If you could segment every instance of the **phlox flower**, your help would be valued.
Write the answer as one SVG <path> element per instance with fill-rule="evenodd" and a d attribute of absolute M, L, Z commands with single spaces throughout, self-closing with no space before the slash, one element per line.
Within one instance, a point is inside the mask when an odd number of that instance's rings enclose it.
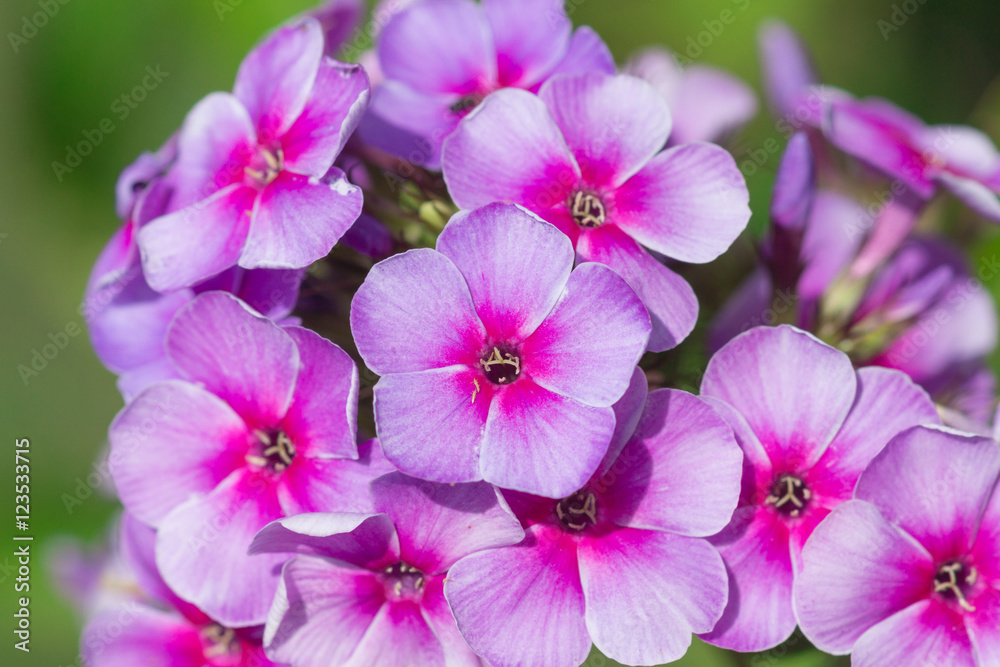
<path fill-rule="evenodd" d="M 157 153 L 144 153 L 122 172 L 117 183 L 117 209 L 124 222 L 107 243 L 94 264 L 86 288 L 81 310 L 96 355 L 109 370 L 118 375 L 118 387 L 127 401 L 152 382 L 177 376 L 165 355 L 164 339 L 168 325 L 178 310 L 197 294 L 213 290 L 229 291 L 266 317 L 285 323 L 298 323 L 289 316 L 296 303 L 304 270 L 243 269 L 234 267 L 192 287 L 161 295 L 150 288 L 143 274 L 136 239 L 137 231 L 149 221 L 174 210 L 171 169 L 176 159 L 176 141 L 173 137 Z"/>
<path fill-rule="evenodd" d="M 366 142 L 431 169 L 439 169 L 442 143 L 464 117 L 493 91 L 505 88 L 535 90 L 553 75 L 589 71 L 615 73 L 614 59 L 600 37 L 587 26 L 574 30 L 561 0 L 423 0 L 404 4 L 382 29 L 377 46 L 377 64 L 383 78 L 373 93 L 371 112 L 360 133 Z"/>
<path fill-rule="evenodd" d="M 855 371 L 847 355 L 786 324 L 776 328 L 758 327 L 735 338 L 711 358 L 701 384 L 701 394 L 732 426 L 745 458 L 740 502 L 729 525 L 710 540 L 718 548 L 730 572 L 732 589 L 729 605 L 715 629 L 701 637 L 712 644 L 739 651 L 761 651 L 788 639 L 797 624 L 792 599 L 793 583 L 801 569 L 801 549 L 815 528 L 836 506 L 850 499 L 859 476 L 872 458 L 900 431 L 920 423 L 939 423 L 936 411 L 927 394 L 901 372 L 879 368 L 865 368 Z"/>
<path fill-rule="evenodd" d="M 852 664 L 861 667 L 890 667 L 913 664 L 986 667 L 1000 663 L 1000 448 L 994 440 L 938 428 L 916 427 L 896 436 L 862 473 L 852 500 L 840 506 L 818 527 L 803 550 L 803 569 L 795 587 L 795 601 L 802 631 L 820 649 L 835 654 L 852 654 Z"/>
<path fill-rule="evenodd" d="M 663 149 L 671 132 L 671 115 L 665 99 L 649 83 L 634 77 L 590 73 L 554 78 L 543 85 L 537 96 L 522 90 L 501 90 L 489 97 L 461 123 L 444 145 L 444 177 L 453 200 L 465 210 L 498 201 L 518 203 L 560 228 L 571 240 L 579 263 L 593 262 L 610 266 L 636 290 L 651 315 L 653 326 L 649 350 L 661 351 L 674 347 L 690 333 L 697 319 L 698 301 L 688 283 L 642 247 L 676 260 L 699 263 L 711 261 L 725 251 L 745 227 L 750 217 L 746 184 L 732 157 L 720 147 L 700 142 Z"/>
<path fill-rule="evenodd" d="M 412 250 L 380 262 L 371 271 L 352 302 L 351 327 L 357 347 L 368 368 L 381 376 L 373 391 L 377 432 L 387 457 L 404 473 L 437 482 L 489 481 L 501 486 L 558 498 L 573 491 L 591 476 L 605 454 L 616 422 L 611 405 L 621 397 L 646 346 L 651 322 L 641 302 L 625 281 L 607 267 L 591 263 L 574 268 L 571 242 L 556 228 L 514 205 L 496 204 L 454 216 L 438 239 L 437 248 Z"/>
<path fill-rule="evenodd" d="M 442 591 L 453 563 L 475 551 L 518 542 L 525 534 L 496 489 L 484 483 L 445 485 L 417 480 L 396 471 L 371 482 L 371 493 L 375 514 L 305 514 L 283 519 L 264 528 L 254 540 L 250 553 L 296 553 L 282 568 L 281 583 L 267 622 L 264 639 L 267 654 L 276 661 L 298 667 L 392 665 L 399 667 L 483 665 L 460 635 Z"/>
<path fill-rule="evenodd" d="M 166 334 L 167 355 L 179 378 L 151 384 L 119 413 L 109 429 L 111 471 L 122 502 L 136 517 L 157 529 L 157 565 L 173 591 L 229 627 L 262 624 L 277 584 L 278 557 L 250 559 L 244 554 L 255 532 L 281 516 L 321 509 L 364 510 L 369 506 L 363 489 L 374 475 L 390 470 L 374 442 L 356 447 L 357 367 L 344 351 L 309 330 L 296 327 L 282 328 L 253 311 L 230 294 L 210 291 L 197 297 L 177 313 Z"/>
<path fill-rule="evenodd" d="M 459 627 L 474 650 L 496 667 L 577 667 L 587 658 L 593 642 L 605 656 L 626 664 L 654 665 L 679 659 L 691 643 L 691 634 L 710 630 L 722 614 L 730 593 L 724 562 L 706 538 L 728 523 L 739 494 L 742 457 L 730 426 L 701 399 L 677 390 L 657 390 L 646 396 L 645 375 L 637 369 L 628 393 L 615 407 L 620 420 L 609 452 L 595 476 L 568 496 L 555 500 L 504 490 L 504 494 L 525 529 L 525 539 L 518 544 L 485 550 L 462 559 L 451 568 L 444 587 Z"/>
<path fill-rule="evenodd" d="M 197 104 L 188 115 L 177 137 L 177 160 L 171 172 L 175 210 L 144 225 L 137 234 L 145 277 L 154 291 L 171 291 L 205 280 L 231 267 L 286 269 L 301 268 L 326 255 L 361 212 L 361 192 L 332 166 L 367 106 L 368 80 L 360 66 L 341 63 L 324 56 L 324 33 L 318 21 L 308 17 L 275 32 L 249 54 L 240 66 L 233 93 L 213 93 Z"/>

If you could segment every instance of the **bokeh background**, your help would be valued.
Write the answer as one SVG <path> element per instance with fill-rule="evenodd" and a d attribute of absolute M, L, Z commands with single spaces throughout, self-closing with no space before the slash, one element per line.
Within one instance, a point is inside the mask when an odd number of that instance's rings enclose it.
<path fill-rule="evenodd" d="M 105 443 L 107 426 L 121 404 L 112 376 L 95 359 L 85 333 L 72 338 L 39 373 L 24 380 L 17 370 L 60 333 L 86 324 L 77 310 L 90 266 L 116 225 L 113 188 L 118 172 L 144 150 L 157 148 L 181 122 L 187 110 L 207 92 L 230 89 L 240 59 L 266 30 L 314 3 L 307 0 L 16 0 L 0 1 L 0 223 L 0 464 L 4 513 L 0 534 L 0 665 L 78 666 L 79 618 L 55 588 L 45 566 L 66 535 L 99 543 L 116 505 L 92 487 L 101 474 L 94 462 Z M 736 16 L 695 59 L 733 71 L 759 89 L 756 31 L 761 20 L 776 15 L 805 35 L 825 81 L 862 95 L 882 94 L 933 123 L 969 123 L 984 129 L 1000 144 L 1000 10 L 992 0 L 569 0 L 574 21 L 595 26 L 620 61 L 640 46 L 661 43 L 681 52 L 728 9 Z M 32 636 L 30 656 L 14 650 L 13 486 L 15 438 L 31 438 Z M 714 667 L 773 665 L 796 667 L 847 664 L 808 650 L 801 637 L 762 655 L 734 656 L 697 644 L 681 664 Z M 750 234 L 762 228 L 778 156 L 774 153 L 749 179 L 755 215 Z M 113 128 L 71 172 L 56 174 L 52 162 L 65 162 L 67 147 L 94 133 L 107 118 Z M 749 151 L 780 135 L 762 105 L 761 115 L 740 135 L 736 151 Z M 988 228 L 969 245 L 970 256 L 1000 254 L 1000 234 Z M 120 100 L 142 82 L 149 66 L 167 75 L 140 102 Z M 704 271 L 732 272 L 745 269 L 750 245 L 744 238 L 734 250 L 736 261 L 721 260 Z M 42 28 L 25 30 L 25 21 L 41 10 L 40 4 L 59 9 Z M 701 295 L 708 306 L 722 296 Z M 14 46 L 10 32 L 27 38 Z M 595 655 L 592 665 L 613 664 Z"/>

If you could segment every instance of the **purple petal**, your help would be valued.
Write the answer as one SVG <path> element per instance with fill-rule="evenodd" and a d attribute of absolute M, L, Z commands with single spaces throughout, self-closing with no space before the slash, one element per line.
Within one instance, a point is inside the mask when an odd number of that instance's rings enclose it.
<path fill-rule="evenodd" d="M 549 78 L 559 75 L 566 75 L 590 72 L 599 72 L 611 75 L 616 73 L 616 68 L 613 56 L 607 46 L 598 34 L 588 26 L 580 26 L 574 31 L 564 58 L 549 74 Z"/>
<path fill-rule="evenodd" d="M 685 70 L 680 83 L 677 101 L 670 105 L 673 118 L 673 128 L 670 138 L 670 145 L 679 145 L 694 142 L 716 142 L 724 139 L 748 122 L 756 115 L 758 108 L 757 98 L 752 89 L 741 80 L 725 71 L 705 65 L 694 65 Z"/>
<path fill-rule="evenodd" d="M 651 328 L 649 317 L 640 299 L 624 280 L 608 267 L 594 263 L 584 263 L 571 274 L 559 302 L 541 325 L 524 343 L 522 350 L 524 357 L 523 366 L 534 382 L 547 389 L 595 407 L 608 407 L 618 400 L 628 388 L 634 369 L 645 351 Z"/>
<path fill-rule="evenodd" d="M 126 220 L 131 217 L 139 194 L 155 179 L 163 175 L 177 158 L 177 135 L 175 134 L 155 153 L 143 152 L 127 167 L 120 174 L 115 184 L 116 206 L 116 213 L 121 220 Z"/>
<path fill-rule="evenodd" d="M 253 309 L 277 322 L 291 315 L 298 300 L 301 284 L 305 275 L 305 270 L 276 270 L 264 269 L 244 271 L 237 269 L 233 272 L 239 274 L 236 287 L 231 291 Z"/>
<path fill-rule="evenodd" d="M 374 388 L 374 406 L 378 435 L 387 458 L 403 472 L 424 479 L 447 483 L 477 481 L 482 479 L 478 458 L 493 395 L 493 386 L 479 370 L 456 366 L 447 368 L 410 373 L 394 373 L 381 378 Z"/>
<path fill-rule="evenodd" d="M 728 575 L 718 552 L 706 541 L 655 531 L 624 529 L 598 538 L 581 540 L 579 550 L 580 574 L 586 601 L 586 622 L 591 638 L 603 654 L 621 663 L 650 665 L 671 662 L 682 657 L 690 646 L 692 633 L 709 631 L 722 615 L 728 596 Z"/>
<path fill-rule="evenodd" d="M 1000 551 L 1000 484 L 994 490 L 991 498 L 986 507 L 979 525 L 979 529 L 975 544 L 970 555 L 976 562 L 980 571 L 980 576 L 989 581 L 1000 582 L 1000 560 L 996 556 Z"/>
<path fill-rule="evenodd" d="M 642 78 L 654 86 L 667 101 L 673 118 L 673 127 L 669 143 L 676 145 L 699 141 L 718 141 L 725 138 L 753 117 L 757 111 L 757 100 L 755 94 L 744 82 L 722 70 L 699 64 L 683 70 L 673 53 L 663 48 L 653 47 L 639 52 L 625 65 L 624 72 Z"/>
<path fill-rule="evenodd" d="M 282 512 L 272 485 L 260 475 L 240 471 L 232 474 L 207 496 L 193 499 L 175 509 L 159 525 L 156 549 L 156 561 L 164 579 L 183 599 L 190 601 L 218 622 L 231 628 L 263 624 L 276 589 L 280 567 L 288 556 L 267 554 L 251 557 L 246 554 L 255 534 L 263 527 L 281 516 Z"/>
<path fill-rule="evenodd" d="M 150 286 L 156 291 L 167 292 L 191 285 L 211 277 L 236 264 L 240 257 L 250 229 L 250 213 L 257 198 L 256 190 L 235 182 L 205 200 L 151 221 L 139 231 L 137 238 L 142 257 L 143 271 Z"/>
<path fill-rule="evenodd" d="M 581 235 L 577 245 L 578 262 L 590 261 L 607 265 L 624 278 L 640 297 L 650 316 L 652 327 L 648 349 L 653 352 L 661 352 L 675 347 L 693 330 L 698 314 L 698 304 L 696 296 L 688 283 L 680 276 L 654 258 L 622 231 L 611 225 L 587 231 Z"/>
<path fill-rule="evenodd" d="M 541 99 L 523 90 L 504 89 L 490 95 L 462 121 L 445 143 L 442 163 L 449 192 L 460 207 L 467 209 L 475 208 L 499 201 L 518 203 L 536 212 L 542 212 L 566 202 L 579 179 L 580 170 L 549 110 Z"/>
<path fill-rule="evenodd" d="M 127 403 L 149 386 L 157 382 L 180 378 L 176 370 L 167 357 L 165 356 L 126 372 L 119 376 L 116 385 Z"/>
<path fill-rule="evenodd" d="M 591 642 L 584 620 L 585 600 L 581 587 L 575 540 L 560 529 L 537 525 L 529 528 L 524 542 L 517 546 L 484 551 L 462 559 L 450 569 L 445 586 L 446 595 L 462 632 L 474 650 L 496 667 L 548 667 L 552 665 L 580 665 L 590 652 Z"/>
<path fill-rule="evenodd" d="M 701 394 L 721 400 L 737 410 L 760 440 L 773 462 L 794 469 L 815 463 L 841 427 L 855 399 L 857 380 L 849 357 L 795 327 L 783 325 L 776 328 L 759 327 L 737 337 L 715 354 L 709 363 L 702 381 Z"/>
<path fill-rule="evenodd" d="M 174 187 L 174 194 L 170 204 L 173 209 L 183 208 L 203 200 L 229 185 L 244 182 L 244 169 L 257 152 L 257 141 L 253 122 L 240 100 L 227 93 L 212 93 L 196 104 L 188 114 L 178 135 L 178 157 L 170 177 Z"/>
<path fill-rule="evenodd" d="M 476 311 L 491 339 L 506 342 L 519 342 L 536 330 L 564 293 L 574 261 L 572 243 L 558 229 L 520 208 L 509 204 L 493 204 L 470 212 L 460 212 L 451 219 L 437 241 L 437 249 L 455 264 L 464 277 L 476 307 Z"/>
<path fill-rule="evenodd" d="M 997 622 L 1000 605 L 1000 591 L 996 587 L 982 591 L 976 602 L 977 613 L 965 615 L 966 628 L 969 634 L 973 650 L 978 659 L 977 667 L 994 664 L 1000 664 L 1000 633 Z"/>
<path fill-rule="evenodd" d="M 198 296 L 177 314 L 167 334 L 167 352 L 174 365 L 187 379 L 201 384 L 212 393 L 226 401 L 252 428 L 272 428 L 285 416 L 291 402 L 297 375 L 301 366 L 300 356 L 292 338 L 270 320 L 252 311 L 236 297 L 224 292 L 210 292 Z"/>
<path fill-rule="evenodd" d="M 611 204 L 610 220 L 627 234 L 649 248 L 681 261 L 700 263 L 711 261 L 724 252 L 742 232 L 750 218 L 749 197 L 745 181 L 732 156 L 723 149 L 712 144 L 697 143 L 671 148 L 658 155 L 615 192 Z"/>
<path fill-rule="evenodd" d="M 307 667 L 323 667 L 333 664 L 347 664 L 384 605 L 385 587 L 372 572 L 318 558 L 295 556 L 283 569 L 281 582 L 268 616 L 264 639 L 268 655 L 279 662 Z"/>
<path fill-rule="evenodd" d="M 916 655 L 924 665 L 947 665 L 951 667 L 985 667 L 986 662 L 977 662 L 960 614 L 944 605 L 933 601 L 923 601 L 908 608 L 873 627 L 861 637 L 855 645 L 852 654 L 852 663 L 862 667 L 875 667 L 881 665 L 902 665 L 912 661 Z"/>
<path fill-rule="evenodd" d="M 804 265 L 797 286 L 798 293 L 805 299 L 818 299 L 822 297 L 836 278 L 848 265 L 855 256 L 864 237 L 864 226 L 869 218 L 868 214 L 857 200 L 830 190 L 819 190 L 813 200 L 802 243 L 801 260 Z"/>
<path fill-rule="evenodd" d="M 897 435 L 872 461 L 860 478 L 854 496 L 878 507 L 888 521 L 908 532 L 930 552 L 936 560 L 943 561 L 963 555 L 972 547 L 984 507 L 1000 474 L 1000 450 L 992 439 L 979 437 L 936 428 L 916 427 Z"/>
<path fill-rule="evenodd" d="M 945 169 L 949 172 L 966 177 L 996 188 L 998 175 L 1000 175 L 1000 153 L 989 136 L 980 130 L 968 126 L 956 125 L 939 125 L 926 128 L 924 132 L 918 134 L 916 145 L 926 155 L 934 156 L 932 162 L 945 163 Z"/>
<path fill-rule="evenodd" d="M 148 524 L 157 525 L 177 506 L 190 498 L 208 493 L 233 471 L 242 466 L 250 435 L 245 424 L 225 402 L 196 385 L 176 380 L 153 385 L 129 403 L 115 419 L 109 430 L 111 453 L 109 460 L 117 492 L 130 512 Z"/>
<path fill-rule="evenodd" d="M 284 136 L 281 143 L 286 168 L 298 173 L 319 178 L 325 175 L 357 126 L 368 105 L 369 95 L 369 81 L 364 69 L 358 65 L 342 63 L 326 58 L 321 62 L 314 89 L 302 113 Z"/>
<path fill-rule="evenodd" d="M 607 452 L 596 474 L 601 478 L 613 467 L 621 452 L 630 440 L 641 417 L 648 393 L 648 383 L 645 373 L 642 368 L 637 366 L 634 370 L 628 388 L 623 396 L 612 406 L 615 416 L 615 430 Z"/>
<path fill-rule="evenodd" d="M 765 318 L 776 323 L 778 313 L 771 310 L 773 304 L 779 303 L 774 296 L 782 297 L 781 304 L 784 312 L 788 312 L 794 303 L 791 292 L 775 291 L 770 273 L 762 267 L 758 267 L 738 286 L 725 303 L 718 311 L 710 325 L 708 333 L 708 350 L 713 353 L 717 351 L 734 338 L 752 328 L 766 323 Z"/>
<path fill-rule="evenodd" d="M 956 197 L 973 211 L 993 222 L 1000 222 L 1000 199 L 994 191 L 977 181 L 944 173 L 938 176 L 937 180 L 942 184 Z"/>
<path fill-rule="evenodd" d="M 234 93 L 244 104 L 252 119 L 262 144 L 268 144 L 278 140 L 293 124 L 303 111 L 316 80 L 324 49 L 323 31 L 319 23 L 312 19 L 305 19 L 293 25 L 279 29 L 247 55 L 240 66 L 234 87 Z"/>
<path fill-rule="evenodd" d="M 494 397 L 486 423 L 480 458 L 480 467 L 483 479 L 501 487 L 553 498 L 564 497 L 579 489 L 595 471 L 605 454 L 614 431 L 614 413 L 612 408 L 592 407 L 546 390 L 528 379 L 523 378 L 501 388 Z"/>
<path fill-rule="evenodd" d="M 441 644 L 421 612 L 421 605 L 414 601 L 404 600 L 383 606 L 362 639 L 352 657 L 350 666 L 391 665 L 402 667 L 419 667 L 444 664 L 444 652 Z M 327 662 L 319 664 L 337 664 Z"/>
<path fill-rule="evenodd" d="M 145 597 L 159 604 L 180 609 L 186 605 L 166 584 L 155 565 L 155 551 L 156 531 L 129 512 L 122 512 L 118 547 L 121 559 L 133 576 Z"/>
<path fill-rule="evenodd" d="M 445 654 L 445 667 L 484 667 L 485 663 L 474 652 L 460 632 L 444 594 L 444 584 L 447 576 L 426 577 L 424 591 L 421 604 L 424 617 L 441 643 Z"/>
<path fill-rule="evenodd" d="M 483 0 L 482 5 L 492 33 L 492 38 L 498 58 L 498 80 L 500 85 L 529 88 L 552 71 L 565 55 L 573 25 L 565 13 L 563 0 Z"/>
<path fill-rule="evenodd" d="M 895 435 L 913 426 L 921 424 L 940 424 L 940 419 L 934 404 L 930 397 L 904 373 L 886 369 L 869 367 L 858 370 L 858 392 L 851 410 L 838 433 L 816 465 L 810 470 L 810 488 L 824 496 L 845 499 L 850 498 L 858 478 L 871 461 Z"/>
<path fill-rule="evenodd" d="M 458 560 L 477 551 L 516 544 L 524 538 L 524 531 L 495 488 L 483 482 L 449 485 L 423 481 L 395 472 L 371 482 L 371 492 L 375 510 L 387 514 L 398 529 L 401 560 L 427 574 L 443 573 Z"/>
<path fill-rule="evenodd" d="M 789 230 L 801 230 L 805 227 L 810 209 L 816 194 L 816 176 L 814 160 L 807 133 L 799 132 L 790 139 L 780 162 L 773 191 L 770 214 L 774 224 Z"/>
<path fill-rule="evenodd" d="M 416 90 L 433 93 L 457 93 L 463 95 L 476 93 L 484 82 L 496 81 L 497 58 L 485 16 L 480 6 L 466 0 L 427 0 L 407 8 L 395 15 L 379 36 L 378 57 L 386 79 L 399 81 Z"/>
<path fill-rule="evenodd" d="M 836 654 L 846 654 L 867 630 L 928 595 L 935 568 L 929 554 L 881 516 L 875 506 L 854 499 L 837 507 L 812 534 L 802 553 L 804 567 L 796 581 L 795 605 L 803 632 L 821 650 Z"/>
<path fill-rule="evenodd" d="M 165 333 L 170 322 L 178 310 L 193 297 L 189 289 L 163 295 L 152 290 L 144 280 L 139 265 L 135 263 L 132 268 L 102 290 L 88 294 L 83 307 L 92 344 L 98 357 L 109 370 L 118 374 L 141 367 L 163 357 Z"/>
<path fill-rule="evenodd" d="M 737 510 L 730 525 L 710 541 L 719 549 L 730 575 L 729 601 L 721 619 L 712 631 L 700 637 L 707 642 L 720 647 L 742 652 L 762 651 L 780 644 L 790 636 L 796 625 L 792 602 L 793 570 L 786 527 L 775 511 L 753 507 L 744 507 Z"/>
<path fill-rule="evenodd" d="M 797 109 L 806 90 L 819 82 L 814 66 L 806 48 L 796 33 L 784 23 L 772 20 L 762 25 L 758 37 L 765 89 L 768 101 L 774 115 L 791 120 L 795 118 Z"/>
<path fill-rule="evenodd" d="M 187 667 L 204 664 L 203 645 L 197 629 L 179 615 L 155 609 L 144 605 L 134 604 L 132 608 L 109 610 L 91 620 L 83 630 L 80 642 L 82 664 L 106 667 L 134 667 L 139 664 L 160 667 Z"/>
<path fill-rule="evenodd" d="M 540 89 L 539 96 L 546 104 L 581 169 L 584 179 L 594 187 L 618 187 L 641 169 L 665 144 L 671 128 L 670 110 L 661 95 L 645 81 L 631 76 L 611 76 L 597 73 L 552 78 Z M 633 101 L 624 107 L 621 100 Z"/>
<path fill-rule="evenodd" d="M 450 109 L 457 100 L 455 94 L 441 93 L 427 93 L 413 89 L 399 81 L 389 80 L 377 86 L 374 90 L 369 114 L 365 116 L 357 132 L 365 144 L 430 170 L 439 171 L 441 167 L 441 150 L 444 141 L 454 130 L 462 118 Z"/>
<path fill-rule="evenodd" d="M 934 191 L 933 183 L 928 179 L 927 165 L 912 141 L 915 135 L 923 132 L 925 126 L 920 120 L 887 101 L 879 99 L 856 100 L 850 99 L 840 99 L 833 105 L 825 132 L 829 141 L 842 151 L 868 163 L 892 177 L 898 179 L 918 196 L 924 198 L 930 197 Z"/>
<path fill-rule="evenodd" d="M 339 513 L 305 513 L 280 519 L 263 527 L 252 540 L 247 553 L 252 556 L 268 553 L 291 553 L 337 560 L 361 568 L 374 569 L 399 559 L 399 546 L 396 532 L 391 519 L 382 514 Z"/>
<path fill-rule="evenodd" d="M 359 459 L 316 459 L 299 456 L 283 471 L 278 490 L 279 500 L 285 513 L 291 515 L 296 513 L 322 511 L 351 512 L 371 512 L 372 507 L 368 490 L 369 483 L 374 479 L 396 469 L 384 457 L 376 441 L 372 440 L 358 447 Z"/>
<path fill-rule="evenodd" d="M 658 390 L 649 394 L 645 409 L 632 437 L 609 472 L 598 484 L 607 486 L 607 491 L 601 494 L 601 501 L 609 520 L 624 526 L 668 531 L 695 537 L 714 535 L 730 522 L 739 495 L 743 456 L 729 426 L 712 408 L 699 398 L 678 390 Z"/>
<path fill-rule="evenodd" d="M 456 364 L 475 366 L 485 341 L 486 332 L 476 313 L 472 298 L 463 276 L 451 261 L 444 255 L 428 249 L 418 249 L 394 256 L 375 265 L 354 297 L 351 309 L 351 329 L 360 355 L 369 369 L 381 375 L 441 368 Z"/>
<path fill-rule="evenodd" d="M 358 370 L 350 356 L 340 348 L 312 331 L 297 326 L 284 329 L 294 341 L 299 352 L 302 366 L 298 375 L 290 406 L 282 423 L 283 429 L 296 446 L 296 454 L 314 458 L 336 457 L 341 458 L 355 458 L 357 454 L 357 408 L 359 385 Z"/>
<path fill-rule="evenodd" d="M 360 188 L 349 183 L 340 171 L 323 180 L 283 171 L 278 178 L 262 191 L 257 203 L 245 247 L 239 259 L 239 266 L 250 269 L 263 268 L 281 269 L 302 268 L 326 256 L 361 213 L 362 195 Z"/>

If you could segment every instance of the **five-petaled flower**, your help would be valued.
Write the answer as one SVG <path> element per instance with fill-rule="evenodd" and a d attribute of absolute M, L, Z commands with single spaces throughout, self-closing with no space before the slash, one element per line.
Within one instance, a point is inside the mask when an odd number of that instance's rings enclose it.
<path fill-rule="evenodd" d="M 144 273 L 152 289 L 162 292 L 189 286 L 237 265 L 244 268 L 302 268 L 325 256 L 361 213 L 362 191 L 347 181 L 342 172 L 332 166 L 367 106 L 369 92 L 367 75 L 360 66 L 341 63 L 324 56 L 324 34 L 318 21 L 308 18 L 277 31 L 247 56 L 240 67 L 233 93 L 213 93 L 191 110 L 177 138 L 178 160 L 171 171 L 174 211 L 149 222 L 137 232 Z"/>
<path fill-rule="evenodd" d="M 916 427 L 896 436 L 862 474 L 852 500 L 838 507 L 817 529 L 802 554 L 804 566 L 794 593 L 802 631 L 820 649 L 835 654 L 852 654 L 852 664 L 881 666 L 915 664 L 985 667 L 1000 664 L 1000 448 L 994 440 L 940 428 Z"/>
<path fill-rule="evenodd" d="M 553 226 L 510 204 L 496 204 L 454 216 L 438 240 L 437 249 L 412 250 L 376 264 L 353 300 L 350 325 L 359 351 L 368 368 L 382 376 L 374 390 L 377 432 L 388 459 L 406 474 L 438 482 L 488 481 L 500 486 L 552 497 L 563 497 L 587 481 L 605 454 L 616 422 L 611 405 L 622 396 L 649 337 L 650 322 L 644 306 L 626 282 L 607 267 L 589 262 L 574 269 L 571 243 Z"/>
<path fill-rule="evenodd" d="M 194 299 L 175 316 L 166 336 L 167 355 L 180 379 L 153 383 L 124 408 L 110 427 L 111 469 L 123 503 L 136 517 L 157 528 L 157 564 L 168 584 L 181 596 L 229 627 L 262 624 L 277 584 L 278 556 L 250 559 L 244 554 L 254 534 L 266 524 L 285 515 L 329 509 L 361 512 L 369 507 L 365 487 L 374 476 L 391 470 L 374 442 L 356 446 L 356 417 L 359 380 L 355 364 L 343 350 L 314 333 L 298 327 L 281 328 L 227 293 L 209 292 Z"/>

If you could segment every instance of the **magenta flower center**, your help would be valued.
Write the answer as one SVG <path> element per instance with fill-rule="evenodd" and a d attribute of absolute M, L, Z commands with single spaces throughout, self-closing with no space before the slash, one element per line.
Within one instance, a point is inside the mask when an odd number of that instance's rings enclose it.
<path fill-rule="evenodd" d="M 254 157 L 244 171 L 252 186 L 263 188 L 275 180 L 283 168 L 283 151 L 280 146 L 269 148 L 261 146 Z"/>
<path fill-rule="evenodd" d="M 556 517 L 562 526 L 568 530 L 579 532 L 597 523 L 596 512 L 596 496 L 586 488 L 581 490 L 557 502 L 555 506 Z"/>
<path fill-rule="evenodd" d="M 604 224 L 606 220 L 606 209 L 604 203 L 597 195 L 578 190 L 570 199 L 569 206 L 573 219 L 579 226 L 587 228 L 595 228 Z"/>
<path fill-rule="evenodd" d="M 241 644 L 234 630 L 215 624 L 211 624 L 202 629 L 200 634 L 206 645 L 203 654 L 206 659 L 210 660 L 218 658 L 239 656 L 241 649 Z"/>
<path fill-rule="evenodd" d="M 495 346 L 481 358 L 479 363 L 487 379 L 494 384 L 511 384 L 521 373 L 520 357 L 512 351 L 499 346 Z"/>
<path fill-rule="evenodd" d="M 807 507 L 812 496 L 811 492 L 800 477 L 789 474 L 783 474 L 775 480 L 765 501 L 768 504 L 772 504 L 779 513 L 791 517 L 798 517 L 802 511 Z"/>
<path fill-rule="evenodd" d="M 975 607 L 969 603 L 967 596 L 978 578 L 978 573 L 974 567 L 965 565 L 959 561 L 951 561 L 939 566 L 934 578 L 934 591 L 946 599 L 957 600 L 959 605 L 968 612 L 975 612 Z"/>
<path fill-rule="evenodd" d="M 399 562 L 386 568 L 383 573 L 383 581 L 386 586 L 387 594 L 399 599 L 418 599 L 422 596 L 425 580 L 423 573 L 412 566 L 403 562 Z"/>
<path fill-rule="evenodd" d="M 246 456 L 246 461 L 252 465 L 276 473 L 280 473 L 291 464 L 295 456 L 295 447 L 289 436 L 282 431 L 267 432 L 255 430 L 254 435 L 256 440 L 255 444 L 251 449 L 251 453 Z"/>

